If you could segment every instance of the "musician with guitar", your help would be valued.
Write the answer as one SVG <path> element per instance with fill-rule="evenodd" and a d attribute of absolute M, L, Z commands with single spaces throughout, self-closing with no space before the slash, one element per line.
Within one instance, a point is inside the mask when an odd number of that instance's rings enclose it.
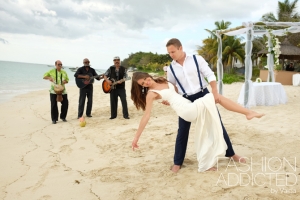
<path fill-rule="evenodd" d="M 103 85 L 106 83 L 111 86 L 108 92 L 110 92 L 111 117 L 108 119 L 115 119 L 117 116 L 118 102 L 118 98 L 119 96 L 122 104 L 123 117 L 126 119 L 129 119 L 128 109 L 127 104 L 126 95 L 125 84 L 125 80 L 128 80 L 128 76 L 125 67 L 121 66 L 120 63 L 120 58 L 121 57 L 117 56 L 113 58 L 114 65 L 113 65 L 108 69 L 104 75 L 104 80 Z M 104 92 L 106 92 L 104 88 L 103 86 L 103 88 Z"/>
<path fill-rule="evenodd" d="M 87 97 L 86 117 L 92 117 L 91 113 L 92 109 L 93 99 L 93 87 L 94 77 L 98 80 L 100 80 L 102 75 L 98 75 L 95 70 L 90 65 L 90 61 L 86 57 L 83 61 L 83 66 L 77 69 L 76 73 L 74 74 L 77 86 L 80 88 L 79 91 L 79 95 L 78 114 L 78 118 L 82 117 L 83 116 L 85 101 Z"/>

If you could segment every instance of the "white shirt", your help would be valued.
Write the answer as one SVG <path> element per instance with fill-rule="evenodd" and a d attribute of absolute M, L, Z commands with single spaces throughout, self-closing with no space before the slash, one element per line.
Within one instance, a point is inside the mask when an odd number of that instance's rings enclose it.
<path fill-rule="evenodd" d="M 187 95 L 192 95 L 197 93 L 201 91 L 201 86 L 199 81 L 197 69 L 194 59 L 192 55 L 186 55 L 185 59 L 183 63 L 183 66 L 178 63 L 174 60 L 171 63 L 172 66 L 175 74 L 180 83 L 184 89 Z M 198 63 L 200 75 L 202 83 L 203 89 L 207 87 L 208 84 L 204 77 L 207 78 L 208 82 L 215 81 L 216 81 L 216 77 L 214 73 L 210 68 L 208 65 L 208 63 L 204 60 L 202 56 L 196 55 L 196 58 Z M 169 82 L 173 83 L 177 87 L 180 94 L 184 94 L 184 93 L 173 75 L 172 71 L 171 71 L 170 67 L 168 67 L 167 72 L 167 77 Z"/>

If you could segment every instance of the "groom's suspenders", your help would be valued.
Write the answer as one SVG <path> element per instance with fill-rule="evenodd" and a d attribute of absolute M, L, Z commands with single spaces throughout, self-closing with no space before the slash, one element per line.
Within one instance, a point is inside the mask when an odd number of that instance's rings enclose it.
<path fill-rule="evenodd" d="M 188 96 L 185 91 L 181 84 L 177 78 L 174 72 L 172 65 L 170 63 L 170 68 L 172 73 L 179 85 L 184 94 L 183 95 L 184 97 L 188 97 Z"/>
<path fill-rule="evenodd" d="M 199 69 L 198 63 L 195 55 L 193 55 L 194 61 L 196 65 L 198 74 L 199 82 L 200 82 L 201 92 L 203 92 L 203 88 L 200 74 Z"/>
<path fill-rule="evenodd" d="M 172 66 L 170 63 L 170 68 L 172 73 L 174 77 L 178 83 L 181 89 L 184 94 L 183 95 L 184 97 L 188 97 L 188 96 L 185 91 L 181 84 L 176 76 Z M 198 63 L 195 55 L 193 55 L 194 61 L 195 62 L 198 74 L 198 76 L 201 88 L 201 92 L 203 92 L 203 88 L 200 74 Z"/>

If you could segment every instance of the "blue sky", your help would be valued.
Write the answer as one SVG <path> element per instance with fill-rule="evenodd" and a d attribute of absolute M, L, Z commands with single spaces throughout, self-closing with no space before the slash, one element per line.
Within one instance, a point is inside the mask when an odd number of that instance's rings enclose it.
<path fill-rule="evenodd" d="M 240 26 L 244 22 L 259 21 L 262 15 L 268 12 L 276 12 L 278 1 L 272 0 L 261 1 L 257 0 L 228 0 L 224 1 L 214 0 L 153 0 L 149 1 L 135 0 L 113 0 L 107 1 L 99 0 L 3 0 L 0 3 L 0 60 L 46 64 L 53 64 L 55 60 L 59 59 L 67 66 L 81 66 L 84 58 L 89 58 L 94 68 L 105 69 L 112 65 L 113 56 L 120 56 L 122 60 L 132 53 L 142 51 L 162 54 L 167 52 L 164 44 L 171 38 L 177 38 L 181 40 L 185 51 L 190 54 L 195 53 L 196 46 L 202 44 L 202 40 L 210 35 L 203 29 L 214 29 L 214 22 L 223 20 L 232 22 L 231 27 Z"/>

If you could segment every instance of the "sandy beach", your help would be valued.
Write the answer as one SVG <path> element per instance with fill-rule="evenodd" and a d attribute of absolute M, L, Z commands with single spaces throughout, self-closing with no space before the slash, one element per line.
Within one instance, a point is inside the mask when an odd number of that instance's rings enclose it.
<path fill-rule="evenodd" d="M 221 159 L 218 163 L 218 170 L 214 172 L 197 173 L 197 162 L 194 147 L 194 127 L 192 126 L 185 163 L 177 175 L 168 170 L 173 163 L 174 146 L 177 130 L 177 117 L 174 111 L 167 107 L 156 102 L 149 122 L 139 141 L 140 149 L 132 152 L 131 143 L 143 112 L 136 110 L 130 98 L 130 90 L 131 84 L 129 80 L 126 84 L 130 120 L 126 120 L 122 116 L 120 100 L 117 120 L 109 120 L 110 114 L 109 95 L 102 92 L 100 81 L 94 84 L 93 118 L 86 118 L 87 123 L 86 127 L 80 127 L 77 118 L 78 90 L 77 86 L 67 86 L 69 105 L 67 122 L 59 121 L 56 125 L 51 124 L 50 111 L 50 102 L 48 90 L 38 91 L 18 96 L 5 103 L 0 104 L 1 113 L 0 142 L 0 199 L 7 200 L 63 200 L 70 199 L 86 200 L 165 199 L 243 199 L 247 200 L 264 199 L 300 199 L 300 156 L 299 152 L 300 142 L 300 87 L 284 86 L 288 99 L 288 103 L 284 105 L 272 106 L 257 106 L 250 109 L 267 114 L 262 118 L 248 121 L 244 116 L 227 111 L 218 106 L 224 124 L 229 134 L 236 154 L 247 157 L 248 165 L 232 162 L 228 159 Z M 224 85 L 224 95 L 236 102 L 243 83 L 235 83 L 230 85 Z"/>

